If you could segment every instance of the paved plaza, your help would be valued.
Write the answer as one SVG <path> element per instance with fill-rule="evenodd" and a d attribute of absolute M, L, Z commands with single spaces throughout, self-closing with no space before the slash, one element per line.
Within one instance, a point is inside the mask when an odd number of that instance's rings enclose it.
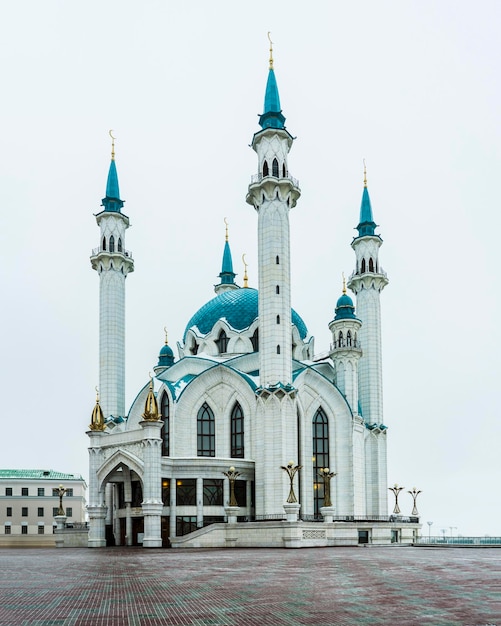
<path fill-rule="evenodd" d="M 382 547 L 355 547 L 291 550 L 268 549 L 242 550 L 147 550 L 138 548 L 74 549 L 1 549 L 0 554 L 0 625 L 60 626 L 171 625 L 221 626 L 366 625 L 501 626 L 501 549 Z"/>

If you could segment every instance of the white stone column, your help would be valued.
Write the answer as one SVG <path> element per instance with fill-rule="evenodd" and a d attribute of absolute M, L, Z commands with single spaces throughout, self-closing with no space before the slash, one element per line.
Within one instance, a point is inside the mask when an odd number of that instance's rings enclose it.
<path fill-rule="evenodd" d="M 169 523 L 170 533 L 170 537 L 176 537 L 176 497 L 177 481 L 175 477 L 170 478 L 170 519 Z"/>
<path fill-rule="evenodd" d="M 196 502 L 197 510 L 197 528 L 203 528 L 203 477 L 197 477 L 196 482 Z"/>
<path fill-rule="evenodd" d="M 125 502 L 126 512 L 126 546 L 133 546 L 132 527 L 131 503 L 131 502 Z"/>
<path fill-rule="evenodd" d="M 139 423 L 143 429 L 143 455 L 144 465 L 143 488 L 143 498 L 142 507 L 144 518 L 144 530 L 143 547 L 162 547 L 161 526 L 161 518 L 163 507 L 162 499 L 161 464 L 161 440 L 160 433 L 163 421 L 148 421 L 144 420 Z"/>

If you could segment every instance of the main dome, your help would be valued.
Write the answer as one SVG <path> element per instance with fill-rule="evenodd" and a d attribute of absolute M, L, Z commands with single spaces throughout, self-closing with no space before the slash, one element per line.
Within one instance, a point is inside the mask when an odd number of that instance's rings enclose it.
<path fill-rule="evenodd" d="M 253 322 L 258 318 L 258 290 L 251 288 L 240 288 L 222 292 L 204 305 L 195 313 L 189 321 L 184 332 L 183 341 L 185 341 L 187 333 L 190 329 L 196 327 L 201 335 L 205 335 L 210 332 L 218 320 L 225 319 L 230 326 L 237 331 L 242 331 L 250 327 Z M 302 340 L 304 340 L 308 333 L 307 328 L 304 322 L 294 309 L 291 309 L 292 322 L 296 327 Z"/>

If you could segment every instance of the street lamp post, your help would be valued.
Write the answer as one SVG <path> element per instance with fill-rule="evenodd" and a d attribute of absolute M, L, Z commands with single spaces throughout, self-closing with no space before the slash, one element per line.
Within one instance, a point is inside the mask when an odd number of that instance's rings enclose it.
<path fill-rule="evenodd" d="M 241 475 L 241 473 L 235 470 L 235 469 L 232 465 L 227 472 L 222 473 L 228 478 L 230 486 L 230 494 L 229 507 L 239 507 L 235 494 L 235 482 L 237 477 Z"/>
<path fill-rule="evenodd" d="M 419 515 L 417 507 L 416 502 L 418 496 L 421 492 L 421 490 L 416 490 L 415 486 L 412 490 L 407 492 L 412 496 L 413 500 L 413 507 L 411 515 L 416 517 L 419 516 Z"/>
<path fill-rule="evenodd" d="M 324 487 L 324 507 L 331 507 L 332 505 L 331 497 L 330 482 L 333 477 L 336 476 L 336 472 L 331 472 L 329 468 L 321 468 L 317 474 L 323 479 Z"/>
<path fill-rule="evenodd" d="M 433 521 L 427 521 L 427 523 L 429 527 L 429 542 L 431 538 L 431 526 L 433 525 Z"/>
<path fill-rule="evenodd" d="M 288 465 L 280 467 L 288 474 L 290 481 L 290 489 L 288 497 L 286 502 L 290 504 L 298 502 L 296 496 L 294 492 L 293 482 L 295 474 L 303 467 L 299 465 L 294 465 L 294 461 L 289 461 Z"/>
<path fill-rule="evenodd" d="M 59 485 L 58 489 L 56 490 L 59 497 L 59 507 L 57 515 L 60 516 L 64 516 L 65 514 L 62 503 L 63 497 L 67 491 L 68 490 L 62 486 L 64 485 Z"/>
<path fill-rule="evenodd" d="M 401 487 L 396 483 L 395 482 L 394 486 L 389 488 L 390 491 L 392 491 L 395 497 L 395 504 L 393 512 L 393 514 L 397 515 L 401 513 L 401 511 L 398 504 L 398 499 L 399 493 L 406 487 Z"/>

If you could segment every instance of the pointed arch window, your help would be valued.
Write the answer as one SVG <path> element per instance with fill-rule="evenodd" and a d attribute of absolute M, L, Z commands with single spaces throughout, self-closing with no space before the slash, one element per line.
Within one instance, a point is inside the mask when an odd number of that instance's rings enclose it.
<path fill-rule="evenodd" d="M 115 242 L 114 237 L 115 236 L 111 235 L 109 241 L 109 250 L 110 252 L 114 252 L 115 250 Z"/>
<path fill-rule="evenodd" d="M 206 402 L 200 407 L 197 416 L 197 456 L 215 457 L 215 422 L 214 413 Z"/>
<path fill-rule="evenodd" d="M 276 293 L 277 295 L 280 294 L 280 286 L 278 285 L 276 285 Z"/>
<path fill-rule="evenodd" d="M 277 315 L 276 318 L 276 323 L 279 324 L 280 324 L 280 315 Z"/>
<path fill-rule="evenodd" d="M 342 331 L 340 331 L 338 335 L 338 347 L 343 347 L 344 343 L 344 339 Z"/>
<path fill-rule="evenodd" d="M 102 247 L 103 251 L 106 251 L 106 237 L 103 237 L 102 243 Z"/>
<path fill-rule="evenodd" d="M 218 338 L 215 342 L 218 348 L 218 353 L 222 354 L 227 352 L 228 344 L 228 338 L 224 330 L 221 330 L 219 333 Z"/>
<path fill-rule="evenodd" d="M 286 178 L 286 168 L 284 163 L 282 166 L 282 177 L 285 178 Z"/>
<path fill-rule="evenodd" d="M 280 260 L 278 254 L 276 257 L 276 263 L 277 265 L 280 264 Z"/>
<path fill-rule="evenodd" d="M 347 346 L 352 346 L 352 337 L 351 332 L 349 329 L 347 332 L 347 336 L 346 340 Z"/>
<path fill-rule="evenodd" d="M 258 352 L 259 348 L 259 333 L 258 329 L 256 329 L 251 338 L 251 342 L 253 349 L 254 352 Z"/>
<path fill-rule="evenodd" d="M 280 354 L 281 352 L 280 345 L 277 345 L 277 354 Z"/>
<path fill-rule="evenodd" d="M 372 257 L 369 260 L 369 272 L 374 272 L 374 263 Z"/>
<path fill-rule="evenodd" d="M 269 176 L 269 169 L 268 162 L 265 160 L 263 164 L 263 177 L 265 177 Z"/>
<path fill-rule="evenodd" d="M 323 481 L 319 474 L 320 469 L 325 468 L 330 468 L 329 449 L 329 426 L 327 417 L 320 406 L 313 418 L 313 448 L 312 452 L 313 464 L 313 482 L 314 504 L 314 515 L 320 515 L 320 509 L 324 504 L 324 486 Z"/>
<path fill-rule="evenodd" d="M 169 427 L 169 416 L 170 408 L 168 394 L 164 391 L 161 398 L 160 405 L 160 410 L 161 416 L 163 423 L 161 430 L 162 446 L 162 456 L 169 456 L 170 452 Z"/>
<path fill-rule="evenodd" d="M 118 252 L 122 252 L 123 251 L 122 246 L 122 241 L 120 237 L 118 240 Z"/>
<path fill-rule="evenodd" d="M 231 423 L 231 438 L 230 445 L 232 458 L 244 458 L 244 415 L 240 405 L 237 401 L 232 411 L 230 419 Z"/>
<path fill-rule="evenodd" d="M 275 158 L 274 157 L 272 164 L 272 176 L 278 178 L 279 176 L 279 167 L 278 160 Z"/>
<path fill-rule="evenodd" d="M 362 259 L 361 268 L 361 273 L 365 273 L 366 271 L 366 263 L 365 259 Z"/>

